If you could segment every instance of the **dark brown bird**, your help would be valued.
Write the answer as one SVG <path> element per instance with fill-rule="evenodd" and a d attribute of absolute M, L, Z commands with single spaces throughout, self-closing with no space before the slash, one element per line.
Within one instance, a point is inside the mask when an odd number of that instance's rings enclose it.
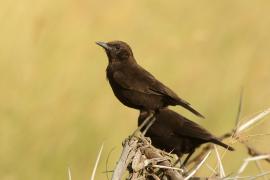
<path fill-rule="evenodd" d="M 191 105 L 186 101 L 177 96 L 178 95 L 158 80 L 152 75 L 138 64 L 137 63 L 133 55 L 133 53 L 129 45 L 124 42 L 120 41 L 113 41 L 108 43 L 102 42 L 95 42 L 99 45 L 104 48 L 108 57 L 109 63 L 106 70 L 108 80 L 116 97 L 125 105 L 129 107 L 141 110 L 151 111 L 155 111 L 161 108 L 166 107 L 169 105 L 179 105 L 187 109 L 193 113 L 198 116 L 203 117 L 201 114 L 191 107 Z"/>
<path fill-rule="evenodd" d="M 198 147 L 202 144 L 210 142 L 221 146 L 231 151 L 235 150 L 228 145 L 227 145 L 222 142 L 216 137 L 199 125 L 191 121 L 177 113 L 167 108 L 159 109 L 159 113 L 155 115 L 156 120 L 152 126 L 148 130 L 145 135 L 146 137 L 150 137 L 153 146 L 167 152 L 172 152 L 180 157 L 184 154 L 188 153 L 189 154 L 185 160 L 183 166 L 188 160 L 197 147 Z M 147 112 L 141 111 L 138 120 L 138 125 L 142 124 L 147 115 Z"/>

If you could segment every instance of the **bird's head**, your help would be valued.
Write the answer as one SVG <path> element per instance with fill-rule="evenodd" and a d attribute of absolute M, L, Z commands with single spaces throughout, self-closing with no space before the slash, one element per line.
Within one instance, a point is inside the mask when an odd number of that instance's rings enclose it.
<path fill-rule="evenodd" d="M 104 50 L 105 50 L 109 60 L 109 62 L 122 61 L 134 61 L 133 54 L 131 49 L 127 43 L 120 41 L 113 41 L 105 43 L 106 42 L 99 42 L 100 41 L 96 42 L 96 44 L 104 48 Z"/>

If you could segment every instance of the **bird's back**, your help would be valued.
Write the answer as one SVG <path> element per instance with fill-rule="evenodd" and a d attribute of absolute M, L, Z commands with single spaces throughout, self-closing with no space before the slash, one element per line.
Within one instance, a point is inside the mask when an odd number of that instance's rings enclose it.
<path fill-rule="evenodd" d="M 219 145 L 230 150 L 234 149 L 218 140 L 215 136 L 199 125 L 191 121 L 177 113 L 171 110 L 165 108 L 160 110 L 156 116 L 156 120 L 154 124 L 153 124 L 145 135 L 150 137 L 152 141 L 154 146 L 165 149 L 174 149 L 174 152 L 177 153 L 181 152 L 183 153 L 187 153 L 193 150 L 200 145 L 207 142 L 211 142 Z M 145 117 L 141 117 L 141 121 L 139 117 L 139 123 L 141 123 Z"/>

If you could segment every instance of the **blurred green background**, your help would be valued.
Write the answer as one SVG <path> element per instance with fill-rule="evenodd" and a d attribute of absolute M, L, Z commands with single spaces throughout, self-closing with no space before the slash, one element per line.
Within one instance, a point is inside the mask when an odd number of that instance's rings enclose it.
<path fill-rule="evenodd" d="M 109 159 L 108 168 L 112 170 L 121 150 L 121 142 L 136 128 L 138 111 L 122 106 L 114 96 L 108 83 L 105 78 L 105 69 L 107 65 L 107 58 L 103 50 L 93 43 L 97 41 L 123 40 L 130 44 L 138 62 L 206 116 L 206 120 L 198 120 L 195 116 L 179 107 L 172 108 L 197 121 L 218 136 L 233 128 L 241 87 L 244 87 L 244 96 L 242 118 L 249 117 L 253 114 L 270 106 L 270 0 L 249 1 L 243 0 L 171 1 L 131 1 L 51 0 L 11 0 L 0 2 L 0 153 L 0 180 L 33 179 L 67 179 L 67 168 L 70 167 L 74 179 L 89 179 L 100 145 L 104 142 L 105 146 L 97 173 L 97 179 L 105 179 L 105 166 L 108 153 L 115 148 Z M 240 144 L 235 144 L 236 152 L 227 154 L 224 160 L 226 173 L 236 172 L 246 156 L 246 151 Z M 270 143 L 268 135 L 247 140 L 249 144 L 264 152 L 270 152 Z M 252 130 L 248 134 L 265 133 L 270 132 L 269 116 L 265 121 Z M 249 165 L 249 175 L 258 173 L 256 165 Z M 200 174 L 209 175 L 205 169 Z M 267 165 L 263 163 L 264 169 L 270 169 Z"/>

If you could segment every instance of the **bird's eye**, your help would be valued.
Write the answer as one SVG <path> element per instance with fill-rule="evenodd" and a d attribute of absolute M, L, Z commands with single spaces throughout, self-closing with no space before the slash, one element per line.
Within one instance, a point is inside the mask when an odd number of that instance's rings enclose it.
<path fill-rule="evenodd" d="M 115 49 L 119 50 L 120 48 L 121 47 L 117 45 L 116 47 L 115 45 Z"/>

